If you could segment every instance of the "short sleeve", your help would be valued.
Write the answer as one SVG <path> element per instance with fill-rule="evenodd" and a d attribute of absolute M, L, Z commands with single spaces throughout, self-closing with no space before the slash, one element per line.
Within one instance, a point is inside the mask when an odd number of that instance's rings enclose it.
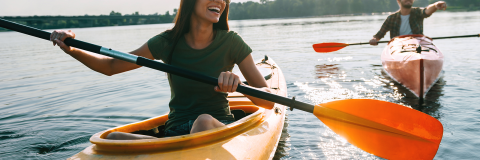
<path fill-rule="evenodd" d="M 232 36 L 232 41 L 231 45 L 232 47 L 230 51 L 231 53 L 232 58 L 235 64 L 239 64 L 240 63 L 251 53 L 252 53 L 252 49 L 247 45 L 241 37 L 241 36 L 236 33 L 232 31 L 231 31 L 233 35 Z"/>
<path fill-rule="evenodd" d="M 168 50 L 169 42 L 167 38 L 166 39 L 166 34 L 165 32 L 155 36 L 148 40 L 147 44 L 150 51 L 152 55 L 155 59 L 164 61 L 165 58 Z"/>

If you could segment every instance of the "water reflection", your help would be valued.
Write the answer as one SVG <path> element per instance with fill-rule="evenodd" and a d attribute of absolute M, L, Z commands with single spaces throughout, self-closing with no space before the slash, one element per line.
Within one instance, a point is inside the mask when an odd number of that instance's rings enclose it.
<path fill-rule="evenodd" d="M 439 109 L 442 108 L 442 104 L 440 101 L 440 97 L 444 96 L 443 92 L 443 88 L 445 84 L 445 82 L 442 77 L 434 86 L 433 86 L 427 94 L 423 105 L 413 107 L 413 108 L 425 113 L 437 119 L 440 119 L 442 114 Z"/>
<path fill-rule="evenodd" d="M 300 113 L 301 111 L 294 110 L 292 114 L 289 114 L 289 133 L 294 136 L 291 137 L 292 141 L 289 143 L 293 143 L 289 154 L 296 154 L 305 159 L 380 159 L 380 158 L 366 152 L 349 143 L 342 137 L 331 130 L 314 116 L 310 114 Z M 315 82 L 307 83 L 296 82 L 295 85 L 305 93 L 304 98 L 314 102 L 314 104 L 318 104 L 334 100 L 342 99 L 361 98 L 365 98 L 370 95 L 356 91 L 361 85 L 366 92 L 374 93 L 376 92 L 366 85 L 360 84 L 366 81 L 343 79 L 348 74 L 340 72 L 342 76 L 336 76 L 333 78 L 323 78 Z M 350 86 L 358 86 L 356 88 Z M 369 82 L 372 80 L 366 80 Z"/>
<path fill-rule="evenodd" d="M 444 96 L 443 91 L 444 91 L 443 87 L 445 86 L 446 82 L 442 77 L 435 83 L 427 93 L 425 97 L 424 102 L 421 106 L 419 103 L 419 99 L 409 90 L 389 77 L 383 70 L 382 75 L 388 80 L 387 83 L 396 87 L 393 87 L 403 96 L 394 103 L 399 103 L 413 108 L 429 115 L 437 119 L 441 119 L 441 114 L 439 110 L 442 106 L 440 102 L 440 97 Z"/>
<path fill-rule="evenodd" d="M 291 144 L 289 143 L 290 139 L 290 135 L 288 132 L 288 125 L 289 127 L 288 119 L 288 115 L 286 112 L 285 118 L 284 125 L 280 139 L 278 144 L 277 149 L 273 158 L 273 160 L 279 160 L 284 157 L 290 154 L 288 152 L 291 148 L 290 149 Z"/>
<path fill-rule="evenodd" d="M 315 68 L 315 72 L 316 78 L 320 79 L 323 78 L 328 78 L 332 76 L 333 75 L 338 75 L 340 72 L 340 70 L 338 66 L 340 64 L 324 64 L 322 65 L 316 65 Z"/>

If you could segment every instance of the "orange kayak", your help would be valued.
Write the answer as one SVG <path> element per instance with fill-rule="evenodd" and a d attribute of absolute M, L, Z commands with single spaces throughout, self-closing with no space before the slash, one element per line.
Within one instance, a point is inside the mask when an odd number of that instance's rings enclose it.
<path fill-rule="evenodd" d="M 148 119 L 143 121 L 109 129 L 95 134 L 90 139 L 92 145 L 68 159 L 256 159 L 272 159 L 276 150 L 282 131 L 284 125 L 286 106 L 275 104 L 274 109 L 264 109 L 253 104 L 250 100 L 240 93 L 230 93 L 228 98 L 231 111 L 242 110 L 246 116 L 242 118 L 235 115 L 236 121 L 223 127 L 187 135 L 172 137 L 154 139 L 134 140 L 110 140 L 105 138 L 110 132 L 125 132 L 129 133 L 142 130 L 151 130 L 164 124 L 169 116 L 164 115 Z M 267 83 L 274 93 L 283 96 L 287 96 L 287 92 L 286 81 L 280 68 L 272 59 L 266 58 L 258 63 L 256 67 L 272 70 L 267 77 Z"/>
<path fill-rule="evenodd" d="M 416 96 L 423 99 L 432 86 L 436 83 L 441 76 L 444 59 L 442 52 L 433 44 L 431 38 L 421 35 L 406 35 L 393 38 L 385 48 L 381 56 L 382 63 L 384 71 L 394 80 L 402 85 L 409 90 Z"/>

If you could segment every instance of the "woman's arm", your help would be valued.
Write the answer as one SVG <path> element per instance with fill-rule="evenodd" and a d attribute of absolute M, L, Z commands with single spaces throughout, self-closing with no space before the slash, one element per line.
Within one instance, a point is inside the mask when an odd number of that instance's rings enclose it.
<path fill-rule="evenodd" d="M 264 78 L 258 70 L 255 65 L 253 58 L 250 53 L 238 66 L 240 70 L 246 79 L 249 85 L 263 91 L 271 93 L 271 91 L 268 86 Z M 218 86 L 215 87 L 215 90 L 219 92 L 235 92 L 237 88 L 237 85 L 241 83 L 238 76 L 230 72 L 222 72 L 219 77 L 219 81 Z M 265 100 L 247 95 L 246 96 L 256 105 L 265 108 L 269 109 L 273 108 L 275 103 Z"/>
<path fill-rule="evenodd" d="M 141 66 L 128 62 L 116 59 L 102 55 L 82 50 L 72 47 L 68 46 L 63 42 L 66 38 L 70 38 L 74 39 L 76 34 L 69 30 L 69 31 L 56 30 L 51 34 L 50 38 L 54 46 L 58 45 L 63 51 L 79 61 L 91 69 L 98 72 L 109 76 L 131 70 L 141 67 Z M 147 42 L 139 48 L 129 53 L 151 59 L 154 59 L 148 47 Z"/>

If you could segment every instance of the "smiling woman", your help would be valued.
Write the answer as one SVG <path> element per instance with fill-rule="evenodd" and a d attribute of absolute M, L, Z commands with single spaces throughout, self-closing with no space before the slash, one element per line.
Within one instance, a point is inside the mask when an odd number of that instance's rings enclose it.
<path fill-rule="evenodd" d="M 235 120 L 230 111 L 227 98 L 227 92 L 235 92 L 239 84 L 242 84 L 238 76 L 231 72 L 236 63 L 250 85 L 266 92 L 270 92 L 264 79 L 257 69 L 251 55 L 252 50 L 236 32 L 229 31 L 228 16 L 229 0 L 182 0 L 175 21 L 174 27 L 155 36 L 139 48 L 129 53 L 151 59 L 159 59 L 169 64 L 193 71 L 199 72 L 212 77 L 218 77 L 218 86 L 215 87 L 178 76 L 169 74 L 168 78 L 171 89 L 170 113 L 165 124 L 165 136 L 177 136 L 204 131 L 224 126 Z M 142 67 L 135 64 L 88 52 L 65 45 L 63 41 L 67 38 L 75 38 L 75 34 L 71 31 L 54 31 L 50 37 L 54 45 L 58 44 L 63 51 L 75 58 L 91 69 L 109 76 Z M 112 132 L 104 138 L 109 139 L 119 139 L 123 140 L 142 139 L 151 139 L 157 137 L 120 132 Z M 254 104 L 267 108 L 272 108 L 275 103 L 253 97 L 247 96 Z"/>

